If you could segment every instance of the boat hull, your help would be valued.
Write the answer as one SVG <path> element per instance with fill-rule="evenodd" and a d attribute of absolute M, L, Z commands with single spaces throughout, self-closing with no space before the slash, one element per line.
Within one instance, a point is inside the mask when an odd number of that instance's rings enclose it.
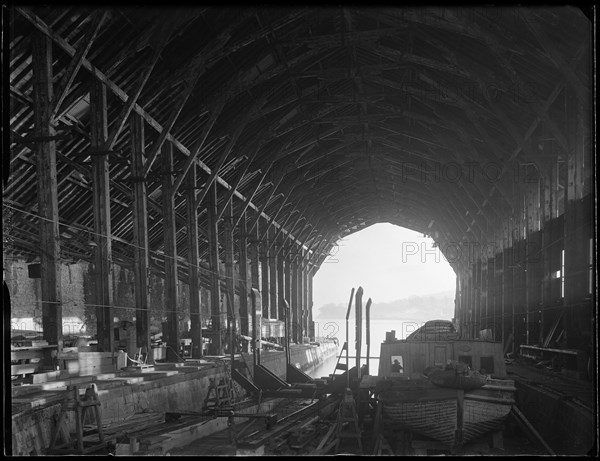
<path fill-rule="evenodd" d="M 379 398 L 385 418 L 411 431 L 436 440 L 449 447 L 455 446 L 459 443 L 467 443 L 487 433 L 502 429 L 503 424 L 514 402 L 514 383 L 509 380 L 492 380 L 495 382 L 471 391 L 442 388 L 424 383 L 416 386 L 411 384 L 389 389 L 380 393 Z M 458 402 L 462 393 L 462 407 Z M 462 418 L 458 416 L 462 410 Z M 462 426 L 458 426 L 462 420 Z"/>

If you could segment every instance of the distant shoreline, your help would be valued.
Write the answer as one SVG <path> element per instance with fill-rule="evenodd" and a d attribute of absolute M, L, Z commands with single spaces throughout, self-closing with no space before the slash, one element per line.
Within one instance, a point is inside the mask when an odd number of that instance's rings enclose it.
<path fill-rule="evenodd" d="M 454 300 L 455 294 L 452 290 L 447 292 L 440 292 L 422 296 L 411 296 L 407 298 L 386 302 L 379 302 L 373 301 L 370 311 L 370 318 L 373 320 L 394 320 L 412 318 L 416 318 L 418 322 L 436 319 L 450 319 L 454 317 Z M 323 321 L 338 321 L 345 318 L 348 308 L 347 304 L 341 303 L 330 303 L 321 306 L 313 310 L 313 318 L 317 318 Z M 351 319 L 354 319 L 354 302 L 351 311 Z M 365 300 L 363 300 L 363 311 L 365 304 Z"/>

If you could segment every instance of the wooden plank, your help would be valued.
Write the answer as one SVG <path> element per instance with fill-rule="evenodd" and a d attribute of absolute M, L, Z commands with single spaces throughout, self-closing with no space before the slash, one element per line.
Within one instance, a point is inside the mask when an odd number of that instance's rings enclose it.
<path fill-rule="evenodd" d="M 19 360 L 43 359 L 45 354 L 43 348 L 38 350 L 21 350 L 17 351 L 11 350 L 11 355 L 10 361 Z"/>
<path fill-rule="evenodd" d="M 50 140 L 36 143 L 37 151 L 37 181 L 40 246 L 44 251 L 40 252 L 42 316 L 43 337 L 48 343 L 62 345 L 61 265 L 57 184 L 56 151 L 55 141 Z M 50 39 L 39 31 L 32 35 L 32 49 L 34 117 L 34 132 L 37 137 L 53 137 L 56 133 L 51 111 L 51 103 L 53 99 L 52 46 Z"/>
<path fill-rule="evenodd" d="M 538 442 L 546 450 L 549 455 L 555 456 L 555 452 L 528 420 L 524 414 L 514 405 L 513 405 L 511 413 L 510 413 L 518 423 L 526 432 L 530 437 L 534 441 Z"/>
<path fill-rule="evenodd" d="M 40 369 L 41 365 L 40 363 L 30 363 L 28 364 L 23 364 L 11 365 L 11 376 L 22 375 L 36 373 Z"/>

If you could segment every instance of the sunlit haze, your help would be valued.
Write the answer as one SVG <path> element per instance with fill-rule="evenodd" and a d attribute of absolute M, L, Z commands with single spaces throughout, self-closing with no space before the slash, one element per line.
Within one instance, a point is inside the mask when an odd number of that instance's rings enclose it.
<path fill-rule="evenodd" d="M 371 298 L 373 303 L 388 302 L 415 296 L 424 296 L 446 291 L 455 290 L 457 276 L 437 248 L 432 248 L 433 240 L 413 231 L 386 223 L 373 225 L 340 240 L 316 274 L 313 283 L 313 304 L 315 313 L 322 306 L 329 303 L 347 305 L 352 288 L 363 287 L 365 300 Z"/>

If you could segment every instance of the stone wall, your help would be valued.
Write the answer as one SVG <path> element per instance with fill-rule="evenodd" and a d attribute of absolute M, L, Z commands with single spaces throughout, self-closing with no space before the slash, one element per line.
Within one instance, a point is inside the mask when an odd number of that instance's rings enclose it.
<path fill-rule="evenodd" d="M 96 333 L 95 283 L 93 277 L 93 264 L 81 261 L 73 264 L 62 264 L 61 269 L 61 281 L 63 316 L 63 332 L 64 336 L 85 334 L 92 336 Z M 24 260 L 11 260 L 4 258 L 4 277 L 10 294 L 11 304 L 11 328 L 41 331 L 41 291 L 39 279 L 29 278 L 28 263 Z M 113 309 L 115 320 L 133 320 L 135 316 L 134 274 L 132 270 L 118 265 L 113 265 L 112 275 L 113 287 Z M 164 296 L 164 280 L 151 273 L 149 283 L 149 290 L 151 325 L 151 332 L 161 331 L 163 322 L 166 318 Z M 190 318 L 189 309 L 189 289 L 187 284 L 178 282 L 178 308 L 180 312 L 180 333 L 185 334 L 188 328 Z M 201 288 L 201 313 L 203 318 L 208 319 L 210 306 L 210 294 L 207 289 Z"/>

